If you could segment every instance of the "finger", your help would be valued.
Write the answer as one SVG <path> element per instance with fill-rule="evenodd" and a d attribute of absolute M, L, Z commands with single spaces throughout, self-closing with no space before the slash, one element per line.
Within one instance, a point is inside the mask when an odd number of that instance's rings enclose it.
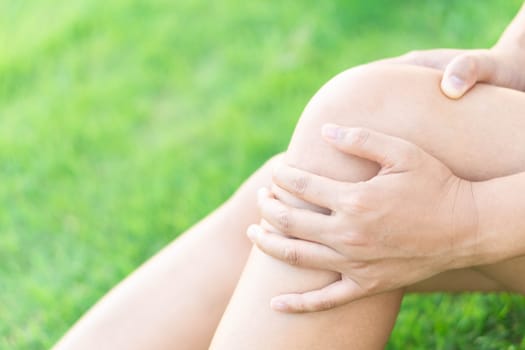
<path fill-rule="evenodd" d="M 495 73 L 495 63 L 493 57 L 486 51 L 471 53 L 467 53 L 454 58 L 446 68 L 441 83 L 441 90 L 450 98 L 456 99 L 461 97 L 478 82 L 489 82 Z"/>
<path fill-rule="evenodd" d="M 341 261 L 341 255 L 332 249 L 321 244 L 285 237 L 277 233 L 272 233 L 264 231 L 259 225 L 251 225 L 248 229 L 247 234 L 250 239 L 260 250 L 267 254 L 292 265 L 310 268 L 328 270 L 333 270 L 336 263 Z"/>
<path fill-rule="evenodd" d="M 334 217 L 329 215 L 322 214 L 311 210 L 294 208 L 286 205 L 277 199 L 271 197 L 268 193 L 266 189 L 262 189 L 258 195 L 258 204 L 262 218 L 280 232 L 290 236 L 297 237 L 302 239 L 319 241 L 323 238 L 324 234 L 334 226 Z"/>
<path fill-rule="evenodd" d="M 293 313 L 314 312 L 328 310 L 343 305 L 360 298 L 364 297 L 366 293 L 357 283 L 349 279 L 342 279 L 331 284 L 321 289 L 299 294 L 288 294 L 275 297 L 271 300 L 271 307 L 276 311 Z"/>
<path fill-rule="evenodd" d="M 461 50 L 449 49 L 436 49 L 432 50 L 425 50 L 417 51 L 419 50 L 412 51 L 400 56 L 381 60 L 379 62 L 389 63 L 396 64 L 405 64 L 433 68 L 441 70 L 445 68 L 450 61 L 461 52 Z"/>
<path fill-rule="evenodd" d="M 339 126 L 332 124 L 325 124 L 322 129 L 322 134 L 327 141 L 343 152 L 373 161 L 379 164 L 382 168 L 387 169 L 395 168 L 399 170 L 403 170 L 412 164 L 419 152 L 419 148 L 415 145 L 397 137 L 388 135 L 364 128 L 348 128 Z"/>
<path fill-rule="evenodd" d="M 324 208 L 335 210 L 337 206 L 339 195 L 343 192 L 343 188 L 349 184 L 327 178 L 302 170 L 282 164 L 274 168 L 273 176 L 273 180 L 275 184 L 301 199 Z"/>

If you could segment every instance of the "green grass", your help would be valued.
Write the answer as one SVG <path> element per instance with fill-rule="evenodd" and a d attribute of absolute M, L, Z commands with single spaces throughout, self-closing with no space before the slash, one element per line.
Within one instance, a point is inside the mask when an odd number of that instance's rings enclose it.
<path fill-rule="evenodd" d="M 81 314 L 119 280 L 190 225 L 224 200 L 246 176 L 271 155 L 284 149 L 303 106 L 320 85 L 336 73 L 353 65 L 418 48 L 441 47 L 486 47 L 491 45 L 519 7 L 520 1 L 386 1 L 274 1 L 116 0 L 26 1 L 3 0 L 0 4 L 0 311 L 0 349 L 37 349 L 50 347 Z M 453 296 L 407 297 L 390 343 L 389 349 L 425 348 L 454 349 L 525 349 L 525 303 L 522 298 L 507 296 Z"/>

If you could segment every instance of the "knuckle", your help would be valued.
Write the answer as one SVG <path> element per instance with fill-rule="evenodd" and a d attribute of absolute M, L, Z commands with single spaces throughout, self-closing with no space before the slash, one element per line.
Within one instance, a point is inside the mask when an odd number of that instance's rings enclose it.
<path fill-rule="evenodd" d="M 313 303 L 309 303 L 303 298 L 302 298 L 297 301 L 296 302 L 294 306 L 295 311 L 302 312 L 306 312 L 319 311 L 317 310 L 316 310 L 314 305 L 311 304 Z"/>
<path fill-rule="evenodd" d="M 309 186 L 310 181 L 310 177 L 307 175 L 297 175 L 292 181 L 292 189 L 294 193 L 300 195 L 304 194 Z"/>
<path fill-rule="evenodd" d="M 341 198 L 343 210 L 348 213 L 357 215 L 365 213 L 371 211 L 371 204 L 369 199 L 369 195 L 364 191 L 357 191 L 345 196 L 342 200 Z"/>
<path fill-rule="evenodd" d="M 364 128 L 359 127 L 357 128 L 353 128 L 351 132 L 350 132 L 348 136 L 350 139 L 350 143 L 359 147 L 361 147 L 365 146 L 370 136 L 370 131 Z"/>
<path fill-rule="evenodd" d="M 331 309 L 337 306 L 335 300 L 325 296 L 324 296 L 323 297 L 315 301 L 312 306 L 314 310 L 326 310 Z"/>
<path fill-rule="evenodd" d="M 277 212 L 276 218 L 276 222 L 278 226 L 279 230 L 280 230 L 284 233 L 288 233 L 291 229 L 292 227 L 292 223 L 290 211 L 287 209 L 282 209 Z"/>
<path fill-rule="evenodd" d="M 347 232 L 340 236 L 342 242 L 344 246 L 366 246 L 369 242 L 367 235 L 360 233 L 352 231 L 348 232 Z M 355 267 L 361 266 L 362 262 L 353 259 L 352 263 L 357 265 L 359 265 Z"/>
<path fill-rule="evenodd" d="M 301 261 L 301 259 L 300 255 L 295 247 L 291 245 L 287 245 L 283 250 L 283 258 L 288 264 L 293 265 L 299 265 Z"/>

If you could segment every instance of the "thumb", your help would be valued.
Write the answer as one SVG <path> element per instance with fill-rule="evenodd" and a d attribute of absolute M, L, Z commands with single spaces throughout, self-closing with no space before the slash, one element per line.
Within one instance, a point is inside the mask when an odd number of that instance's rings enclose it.
<path fill-rule="evenodd" d="M 441 84 L 441 88 L 444 94 L 453 99 L 457 99 L 461 97 L 478 82 L 485 81 L 489 81 L 493 75 L 495 67 L 492 57 L 487 52 L 477 52 L 475 53 L 468 53 L 460 55 L 453 59 L 447 66 L 444 72 Z"/>
<path fill-rule="evenodd" d="M 416 158 L 419 148 L 413 144 L 397 137 L 388 135 L 364 128 L 349 128 L 340 126 L 333 124 L 325 124 L 322 129 L 322 134 L 327 141 L 342 152 L 373 161 L 379 164 L 383 169 L 404 168 L 412 164 L 412 160 Z"/>

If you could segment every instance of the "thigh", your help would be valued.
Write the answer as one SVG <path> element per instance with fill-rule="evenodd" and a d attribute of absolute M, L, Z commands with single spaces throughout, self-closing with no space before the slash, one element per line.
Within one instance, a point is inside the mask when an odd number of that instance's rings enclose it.
<path fill-rule="evenodd" d="M 479 85 L 464 98 L 458 101 L 448 100 L 439 90 L 440 73 L 434 70 L 409 66 L 373 64 L 344 72 L 330 81 L 314 96 L 305 109 L 295 131 L 285 158 L 289 164 L 323 175 L 347 181 L 359 181 L 374 176 L 378 167 L 369 162 L 337 152 L 322 141 L 320 134 L 321 125 L 328 122 L 351 126 L 368 127 L 412 141 L 445 163 L 459 176 L 472 180 L 482 180 L 525 170 L 525 138 L 520 138 L 520 130 L 525 130 L 525 119 L 521 117 L 521 111 L 525 111 L 525 99 L 521 93 L 500 88 Z M 254 250 L 214 339 L 213 349 L 231 348 L 234 344 L 243 348 L 285 348 L 289 349 L 310 348 L 348 348 L 350 343 L 354 347 L 373 348 L 382 343 L 395 317 L 401 293 L 397 291 L 364 299 L 323 313 L 300 315 L 284 315 L 270 312 L 268 302 L 272 296 L 282 293 L 320 288 L 338 277 L 325 272 L 298 269 L 276 261 Z M 491 267 L 449 272 L 419 286 L 436 289 L 461 290 L 465 289 L 488 290 L 508 289 L 520 282 L 510 274 L 507 266 L 502 263 Z M 509 265 L 523 264 L 517 259 Z M 472 281 L 469 286 L 461 281 Z"/>
<path fill-rule="evenodd" d="M 313 99 L 304 113 L 305 118 L 311 118 L 310 123 L 320 125 L 325 122 L 334 122 L 350 126 L 363 126 L 404 138 L 415 143 L 448 165 L 458 176 L 474 181 L 478 181 L 525 171 L 525 94 L 509 89 L 479 84 L 461 100 L 450 100 L 439 91 L 440 72 L 420 67 L 373 64 L 342 73 L 325 86 L 318 94 L 324 97 Z M 525 258 L 517 258 L 501 263 L 464 270 L 448 272 L 415 286 L 412 290 L 453 290 L 503 290 L 525 292 L 525 279 L 521 278 L 525 272 Z M 316 115 L 323 115 L 323 118 L 315 118 Z"/>
<path fill-rule="evenodd" d="M 344 306 L 317 313 L 295 314 L 278 313 L 269 308 L 271 297 L 284 293 L 302 292 L 323 287 L 339 279 L 340 275 L 333 272 L 305 269 L 290 265 L 265 255 L 255 248 L 251 255 L 231 301 L 223 317 L 213 340 L 211 349 L 288 349 L 378 349 L 383 348 L 388 338 L 396 317 L 402 295 L 402 291 L 395 291 L 362 299 Z M 324 116 L 306 108 L 295 131 L 283 161 L 304 169 L 323 175 L 348 181 L 362 181 L 376 170 L 374 165 L 361 159 L 340 159 L 340 153 L 333 148 L 327 147 L 322 140 L 318 123 Z M 306 207 L 305 203 L 282 193 L 278 196 L 283 202 L 296 207 Z M 327 98 L 317 94 L 312 101 Z M 333 166 L 338 160 L 342 160 L 337 166 Z"/>
<path fill-rule="evenodd" d="M 169 349 L 208 349 L 213 334 L 231 296 L 250 252 L 251 244 L 244 234 L 248 225 L 260 220 L 256 202 L 257 188 L 270 185 L 274 158 L 253 174 L 225 204 L 191 228 L 178 239 L 166 247 L 123 281 L 90 310 L 64 337 L 55 348 L 61 349 Z"/>

